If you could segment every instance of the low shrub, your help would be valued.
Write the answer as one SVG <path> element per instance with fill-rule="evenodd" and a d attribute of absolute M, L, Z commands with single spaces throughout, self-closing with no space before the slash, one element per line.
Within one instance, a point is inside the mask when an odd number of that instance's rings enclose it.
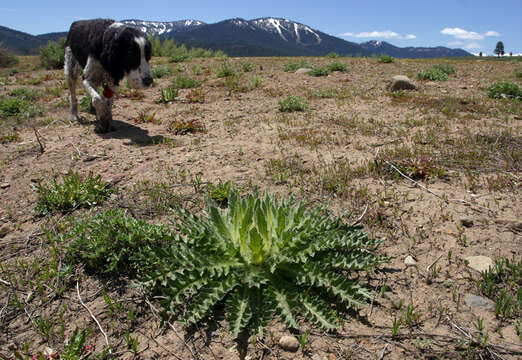
<path fill-rule="evenodd" d="M 394 58 L 389 55 L 385 54 L 382 54 L 378 60 L 378 63 L 393 63 L 395 62 Z"/>
<path fill-rule="evenodd" d="M 305 111 L 309 108 L 307 100 L 303 98 L 296 96 L 288 96 L 286 99 L 279 101 L 279 111 L 282 112 L 288 112 Z"/>
<path fill-rule="evenodd" d="M 302 68 L 311 68 L 312 66 L 308 64 L 305 60 L 301 60 L 297 62 L 290 62 L 284 65 L 284 71 L 287 72 L 294 72 L 299 69 Z"/>
<path fill-rule="evenodd" d="M 336 71 L 341 72 L 346 72 L 347 70 L 347 66 L 345 63 L 339 62 L 336 62 L 329 64 L 327 67 L 328 70 L 332 72 Z"/>
<path fill-rule="evenodd" d="M 486 89 L 490 98 L 499 99 L 504 98 L 511 99 L 515 99 L 522 100 L 522 91 L 518 85 L 510 81 L 505 80 L 501 81 L 495 83 L 491 85 Z"/>
<path fill-rule="evenodd" d="M 115 189 L 111 189 L 108 183 L 102 181 L 100 175 L 94 176 L 91 172 L 84 181 L 79 174 L 71 170 L 63 179 L 63 184 L 58 184 L 56 180 L 53 180 L 50 186 L 45 185 L 38 183 L 35 188 L 39 195 L 35 210 L 42 215 L 60 212 L 65 213 L 81 207 L 91 208 L 104 202 L 109 195 L 115 192 Z"/>
<path fill-rule="evenodd" d="M 338 54 L 334 52 L 331 52 L 326 55 L 327 58 L 338 58 L 340 57 L 339 54 Z"/>
<path fill-rule="evenodd" d="M 49 41 L 45 46 L 41 47 L 39 51 L 39 55 L 41 66 L 47 69 L 59 69 L 63 68 L 64 64 L 64 55 L 66 38 L 61 38 L 56 41 Z"/>
<path fill-rule="evenodd" d="M 230 77 L 236 75 L 236 72 L 232 66 L 226 62 L 224 62 L 221 66 L 219 70 L 217 72 L 217 77 L 219 78 L 223 78 Z"/>
<path fill-rule="evenodd" d="M 307 74 L 311 74 L 309 75 L 317 77 L 324 76 L 328 76 L 331 72 L 331 70 L 327 67 L 314 67 L 316 68 L 312 68 L 312 70 Z"/>
<path fill-rule="evenodd" d="M 199 87 L 201 84 L 200 82 L 194 79 L 180 74 L 175 77 L 172 81 L 173 87 L 179 89 L 183 89 Z"/>
<path fill-rule="evenodd" d="M 0 68 L 3 68 L 13 66 L 19 63 L 19 59 L 14 55 L 13 55 L 11 51 L 5 47 L 0 43 Z"/>
<path fill-rule="evenodd" d="M 435 68 L 431 68 L 424 71 L 422 71 L 417 74 L 417 78 L 421 80 L 441 81 L 445 81 L 449 79 L 448 78 L 447 74 L 440 70 Z"/>
<path fill-rule="evenodd" d="M 147 266 L 148 252 L 162 246 L 171 245 L 173 237 L 167 227 L 159 225 L 152 225 L 142 220 L 135 219 L 123 210 L 119 209 L 106 210 L 91 217 L 78 221 L 70 232 L 64 235 L 62 240 L 72 240 L 68 247 L 66 257 L 70 263 L 83 263 L 88 271 L 104 276 L 111 275 L 116 277 L 125 276 L 136 276 L 149 270 Z"/>

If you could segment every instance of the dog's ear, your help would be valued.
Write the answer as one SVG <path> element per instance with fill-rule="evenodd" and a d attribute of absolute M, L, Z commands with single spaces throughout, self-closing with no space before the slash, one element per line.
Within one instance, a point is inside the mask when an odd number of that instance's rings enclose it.
<path fill-rule="evenodd" d="M 124 67 L 122 63 L 122 57 L 120 53 L 121 49 L 121 40 L 122 28 L 108 28 L 105 33 L 103 39 L 103 47 L 100 60 L 105 69 L 114 80 L 115 85 L 118 85 L 125 75 L 124 71 Z"/>

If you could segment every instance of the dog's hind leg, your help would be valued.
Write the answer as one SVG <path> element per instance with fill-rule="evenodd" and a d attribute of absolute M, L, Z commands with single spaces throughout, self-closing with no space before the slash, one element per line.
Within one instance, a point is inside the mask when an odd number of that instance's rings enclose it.
<path fill-rule="evenodd" d="M 76 90 L 77 80 L 80 72 L 80 68 L 78 63 L 71 51 L 70 47 L 66 47 L 65 49 L 64 70 L 66 82 L 69 88 L 70 92 L 70 116 L 69 120 L 73 123 L 74 122 L 80 122 L 80 118 L 78 114 L 78 107 L 76 94 Z"/>

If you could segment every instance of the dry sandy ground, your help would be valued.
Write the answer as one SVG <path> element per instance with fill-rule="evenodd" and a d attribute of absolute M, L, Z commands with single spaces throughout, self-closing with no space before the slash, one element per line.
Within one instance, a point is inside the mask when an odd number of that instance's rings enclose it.
<path fill-rule="evenodd" d="M 278 347 L 278 338 L 290 332 L 275 321 L 265 338 L 247 345 L 246 359 L 368 359 L 467 358 L 464 332 L 476 336 L 477 319 L 483 319 L 489 342 L 501 348 L 475 348 L 469 358 L 516 358 L 522 353 L 522 344 L 515 328 L 517 318 L 499 319 L 491 308 L 467 306 L 464 300 L 468 294 L 480 295 L 475 282 L 481 275 L 464 262 L 470 256 L 504 257 L 518 261 L 522 260 L 521 189 L 522 114 L 520 102 L 488 99 L 485 88 L 498 79 L 520 82 L 513 74 L 521 63 L 489 60 L 448 60 L 457 70 L 445 83 L 415 80 L 416 74 L 439 60 L 399 60 L 391 64 L 379 64 L 376 59 L 306 59 L 315 66 L 341 61 L 349 70 L 321 77 L 283 72 L 284 64 L 296 59 L 282 58 L 227 59 L 234 67 L 249 61 L 254 70 L 241 74 L 236 83 L 215 76 L 223 60 L 198 59 L 176 65 L 154 57 L 153 64 L 182 69 L 184 75 L 200 80 L 205 97 L 203 104 L 178 101 L 167 105 L 156 103 L 174 76 L 156 80 L 156 87 L 135 93 L 124 87 L 113 108 L 115 131 L 101 135 L 94 133 L 94 116 L 82 111 L 86 123 L 70 125 L 67 120 L 67 94 L 61 71 L 31 70 L 31 59 L 26 59 L 17 74 L 4 78 L 0 96 L 7 96 L 15 88 L 39 89 L 43 95 L 36 101 L 43 109 L 43 115 L 16 123 L 14 119 L 2 119 L 1 135 L 18 133 L 17 141 L 0 144 L 0 226 L 5 230 L 0 242 L 1 278 L 7 282 L 7 263 L 44 258 L 48 252 L 41 229 L 51 218 L 37 216 L 34 209 L 38 197 L 33 184 L 61 178 L 72 169 L 83 175 L 93 172 L 121 188 L 103 207 L 126 207 L 133 215 L 166 224 L 168 213 L 147 190 L 162 182 L 170 196 L 191 209 L 199 210 L 206 182 L 232 181 L 246 193 L 254 187 L 284 195 L 293 194 L 314 204 L 328 201 L 333 212 L 353 211 L 348 221 L 359 219 L 369 233 L 387 239 L 379 251 L 395 258 L 375 272 L 360 278 L 375 287 L 386 283 L 389 289 L 379 301 L 346 318 L 344 328 L 334 335 L 312 328 L 305 347 L 292 354 Z M 153 309 L 160 304 L 147 301 L 130 283 L 106 283 L 79 270 L 62 296 L 47 297 L 44 285 L 41 294 L 29 287 L 15 289 L 0 283 L 0 353 L 10 358 L 29 341 L 28 355 L 49 347 L 58 350 L 76 327 L 93 329 L 86 341 L 100 351 L 106 340 L 84 307 L 79 303 L 75 285 L 79 279 L 82 298 L 104 328 L 118 358 L 209 359 L 235 359 L 241 356 L 223 321 L 188 334 L 179 323 L 162 327 Z M 394 95 L 385 89 L 392 75 L 409 75 L 420 89 Z M 310 106 L 306 112 L 280 113 L 278 103 L 289 95 L 306 97 Z M 170 122 L 196 120 L 207 130 L 178 136 L 168 129 Z M 396 338 L 391 336 L 394 318 L 404 318 L 409 303 L 418 317 L 410 327 L 403 323 Z M 38 319 L 48 319 L 55 328 L 55 335 L 46 337 L 36 324 Z M 126 331 L 138 339 L 137 354 L 132 353 L 123 338 Z M 11 302 L 16 294 L 27 306 L 17 313 Z M 390 164 L 405 165 L 404 175 L 415 178 L 416 183 L 395 172 Z M 136 309 L 136 316 L 129 326 L 126 319 L 129 307 Z M 264 79 L 260 87 L 249 86 L 254 74 Z M 403 261 L 409 254 L 418 262 L 408 268 Z M 104 297 L 104 293 L 121 305 L 115 310 Z M 191 73 L 196 63 L 201 69 L 201 76 Z M 180 90 L 181 99 L 192 90 Z M 422 170 L 434 176 L 422 178 Z M 42 80 L 33 86 L 31 79 Z M 42 154 L 36 133 L 44 149 Z"/>

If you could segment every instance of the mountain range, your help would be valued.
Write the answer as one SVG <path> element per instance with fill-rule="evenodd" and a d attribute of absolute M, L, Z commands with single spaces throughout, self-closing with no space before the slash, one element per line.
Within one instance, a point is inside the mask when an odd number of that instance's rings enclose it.
<path fill-rule="evenodd" d="M 214 50 L 222 50 L 230 56 L 323 56 L 329 53 L 334 52 L 342 56 L 367 56 L 387 54 L 394 57 L 405 58 L 424 58 L 473 56 L 462 49 L 451 49 L 444 47 L 410 47 L 400 48 L 386 42 L 374 40 L 359 44 L 347 41 L 314 29 L 306 25 L 291 20 L 280 18 L 267 17 L 250 20 L 239 18 L 234 18 L 211 24 L 191 19 L 168 22 L 158 22 L 133 19 L 121 20 L 125 24 L 139 28 L 147 34 L 165 39 L 172 39 L 189 47 L 201 47 Z M 48 41 L 53 40 L 66 36 L 67 32 L 50 33 L 35 36 L 0 26 L 0 43 L 14 52 L 20 54 L 33 54 Z"/>

